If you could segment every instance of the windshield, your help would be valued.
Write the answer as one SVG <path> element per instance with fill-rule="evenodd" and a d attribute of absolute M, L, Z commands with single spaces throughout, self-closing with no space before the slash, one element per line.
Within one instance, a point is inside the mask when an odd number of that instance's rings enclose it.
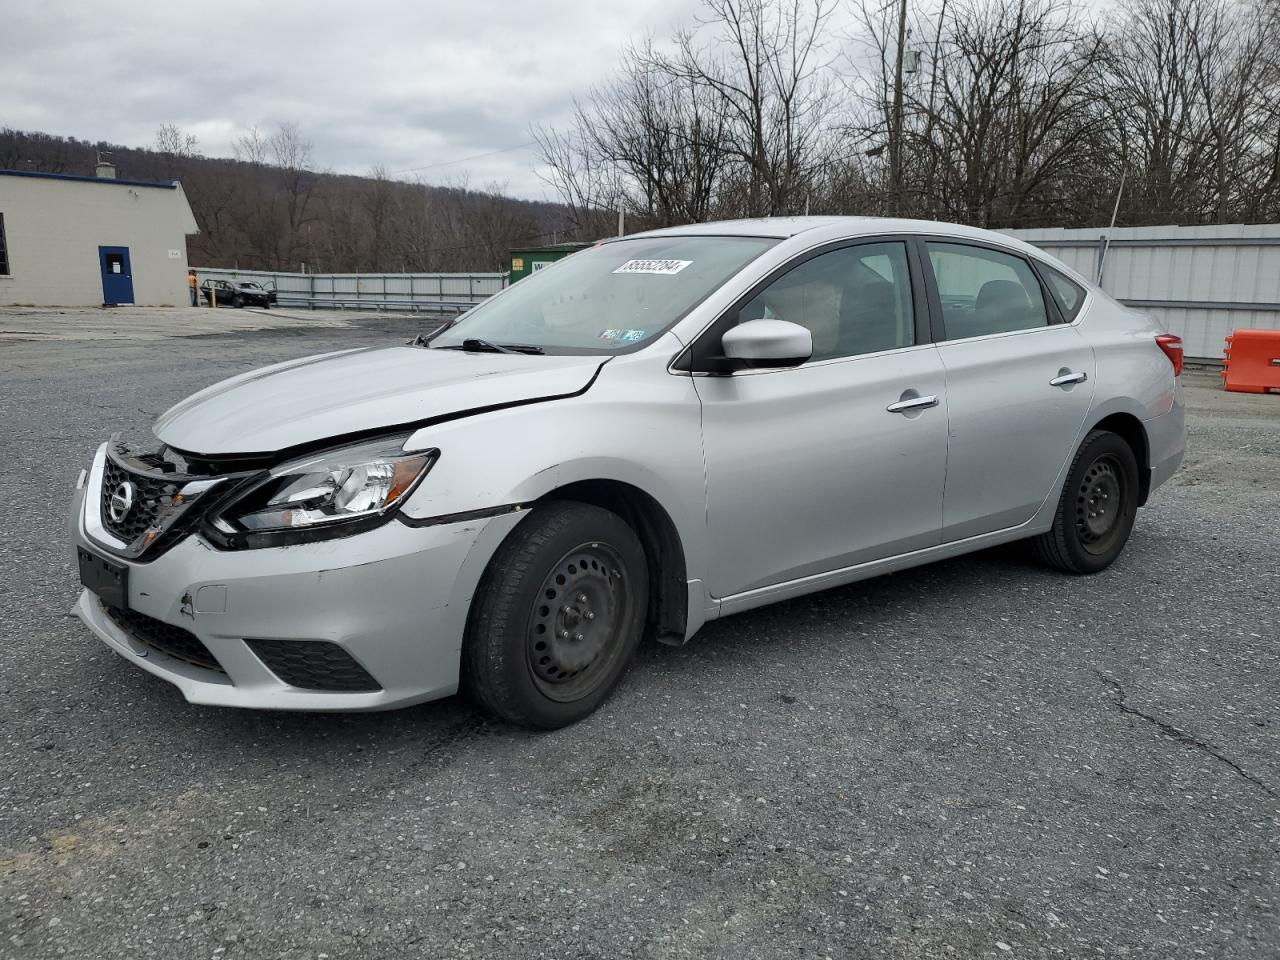
<path fill-rule="evenodd" d="M 638 349 L 660 335 L 738 270 L 778 241 L 771 238 L 698 236 L 635 238 L 602 244 L 576 253 L 515 283 L 509 290 L 475 308 L 430 343 L 431 348 L 466 347 L 466 341 L 486 341 L 490 344 L 536 347 L 548 353 L 610 354 Z"/>
<path fill-rule="evenodd" d="M 243 289 L 252 289 L 256 290 L 262 288 L 255 282 L 244 282 L 240 284 Z"/>

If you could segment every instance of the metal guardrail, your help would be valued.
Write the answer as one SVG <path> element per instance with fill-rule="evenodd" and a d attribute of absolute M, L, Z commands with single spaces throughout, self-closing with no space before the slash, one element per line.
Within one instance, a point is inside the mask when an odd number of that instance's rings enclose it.
<path fill-rule="evenodd" d="M 196 267 L 199 283 L 207 279 L 253 281 L 277 291 L 277 305 L 301 307 L 308 309 L 363 309 L 442 313 L 466 311 L 506 287 L 506 273 L 434 274 L 423 273 L 345 274 L 300 273 L 277 271 L 257 271 Z"/>

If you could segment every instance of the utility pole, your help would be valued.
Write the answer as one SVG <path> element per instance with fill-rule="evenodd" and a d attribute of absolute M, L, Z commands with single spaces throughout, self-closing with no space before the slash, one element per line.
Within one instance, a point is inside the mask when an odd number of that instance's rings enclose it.
<path fill-rule="evenodd" d="M 906 36 L 907 0 L 901 0 L 898 25 L 897 46 L 895 61 L 893 100 L 889 146 L 890 182 L 890 198 L 891 214 L 901 215 L 902 187 L 903 86 L 903 76 Z"/>

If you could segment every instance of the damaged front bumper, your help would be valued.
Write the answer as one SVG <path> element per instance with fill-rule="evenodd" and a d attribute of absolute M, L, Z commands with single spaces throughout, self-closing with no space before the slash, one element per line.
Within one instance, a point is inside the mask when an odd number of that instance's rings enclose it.
<path fill-rule="evenodd" d="M 491 554 L 519 519 L 516 514 L 417 528 L 395 521 L 350 537 L 294 546 L 232 551 L 218 550 L 194 533 L 148 562 L 131 561 L 93 537 L 99 502 L 86 496 L 92 476 L 75 491 L 71 527 L 75 545 L 128 567 L 128 614 L 111 610 L 90 590 L 83 590 L 73 611 L 105 644 L 136 665 L 176 685 L 191 703 L 253 708 L 307 710 L 378 710 L 446 696 L 457 690 L 460 652 L 469 601 Z M 337 661 L 340 667 L 332 684 L 325 670 Z M 318 650 L 319 669 L 306 662 Z M 371 680 L 350 684 L 352 674 Z"/>

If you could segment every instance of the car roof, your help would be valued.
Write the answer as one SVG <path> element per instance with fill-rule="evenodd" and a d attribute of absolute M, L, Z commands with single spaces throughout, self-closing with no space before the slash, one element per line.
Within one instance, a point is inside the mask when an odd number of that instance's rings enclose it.
<path fill-rule="evenodd" d="M 1043 251 L 1006 234 L 960 224 L 918 219 L 856 216 L 798 216 L 794 217 L 771 217 L 698 223 L 658 229 L 632 235 L 636 237 L 715 236 L 735 236 L 786 239 L 806 234 L 806 239 L 816 243 L 856 236 L 907 233 L 976 240 L 1022 251 L 1047 259 Z"/>

